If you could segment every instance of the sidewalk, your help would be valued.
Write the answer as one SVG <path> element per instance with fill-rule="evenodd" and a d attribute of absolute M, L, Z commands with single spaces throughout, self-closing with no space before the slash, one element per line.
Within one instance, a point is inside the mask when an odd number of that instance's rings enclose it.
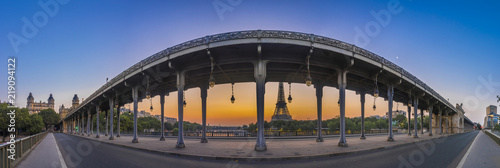
<path fill-rule="evenodd" d="M 115 140 L 109 140 L 109 136 L 101 135 L 99 139 L 94 136 L 89 137 L 85 135 L 73 135 L 80 137 L 121 146 L 126 147 L 140 149 L 158 153 L 198 158 L 203 159 L 230 160 L 278 160 L 301 159 L 309 159 L 323 157 L 328 157 L 368 151 L 380 149 L 385 149 L 412 143 L 448 136 L 455 134 L 427 136 L 427 134 L 419 135 L 419 138 L 414 138 L 405 134 L 399 134 L 394 136 L 395 142 L 387 142 L 387 135 L 367 136 L 365 140 L 360 140 L 358 136 L 354 137 L 347 137 L 348 147 L 338 147 L 339 137 L 333 137 L 324 138 L 324 142 L 316 142 L 315 138 L 305 139 L 266 139 L 267 151 L 261 152 L 254 151 L 256 139 L 209 139 L 209 143 L 200 143 L 200 139 L 194 139 L 190 138 L 184 140 L 186 147 L 181 149 L 175 148 L 177 138 L 168 138 L 164 141 L 159 141 L 159 137 L 139 137 L 139 143 L 132 143 L 132 136 L 115 137 Z"/>
<path fill-rule="evenodd" d="M 19 168 L 65 168 L 67 167 L 62 157 L 55 140 L 53 133 L 48 133 L 44 139 L 21 161 L 16 167 Z"/>
<path fill-rule="evenodd" d="M 476 137 L 469 150 L 468 155 L 463 157 L 467 157 L 463 165 L 464 168 L 474 168 L 478 167 L 485 168 L 496 168 L 500 167 L 500 146 L 496 143 L 487 135 L 481 130 Z"/>

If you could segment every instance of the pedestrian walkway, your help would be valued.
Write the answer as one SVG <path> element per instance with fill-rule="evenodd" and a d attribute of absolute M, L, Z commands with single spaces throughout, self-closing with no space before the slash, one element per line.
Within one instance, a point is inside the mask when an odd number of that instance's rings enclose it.
<path fill-rule="evenodd" d="M 54 133 L 48 133 L 42 141 L 15 167 L 20 168 L 65 168 L 67 167 L 62 157 L 53 134 Z"/>
<path fill-rule="evenodd" d="M 463 156 L 467 158 L 463 164 L 463 168 L 478 168 L 476 167 L 485 168 L 500 168 L 500 146 L 495 142 L 487 135 L 484 132 L 480 131 L 473 142 L 465 156 Z"/>
<path fill-rule="evenodd" d="M 100 135 L 100 138 L 95 138 L 95 135 L 90 137 L 86 135 L 74 135 L 76 136 L 113 144 L 125 147 L 141 149 L 154 152 L 206 159 L 229 160 L 277 160 L 300 159 L 310 159 L 314 158 L 335 156 L 374 150 L 392 148 L 397 146 L 419 142 L 436 138 L 446 137 L 453 134 L 428 136 L 427 134 L 423 135 L 419 135 L 419 138 L 414 138 L 405 134 L 398 134 L 394 136 L 395 141 L 391 142 L 387 141 L 387 135 L 367 136 L 365 140 L 361 140 L 359 136 L 353 137 L 347 137 L 348 147 L 338 147 L 339 137 L 329 137 L 324 139 L 324 142 L 316 142 L 316 138 L 302 139 L 266 139 L 267 151 L 259 152 L 255 151 L 254 148 L 256 141 L 255 139 L 209 139 L 209 143 L 200 143 L 200 139 L 189 138 L 184 140 L 186 147 L 181 149 L 175 148 L 177 140 L 176 138 L 168 138 L 164 141 L 159 141 L 159 137 L 139 137 L 139 143 L 132 143 L 132 136 L 127 136 L 115 137 L 114 140 L 109 140 L 109 136 Z"/>

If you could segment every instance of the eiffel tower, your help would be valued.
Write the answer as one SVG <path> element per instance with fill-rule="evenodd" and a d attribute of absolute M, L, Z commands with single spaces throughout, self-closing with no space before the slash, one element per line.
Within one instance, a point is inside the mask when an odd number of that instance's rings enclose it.
<path fill-rule="evenodd" d="M 284 93 L 283 82 L 279 82 L 279 86 L 278 97 L 275 110 L 273 115 L 271 121 L 276 121 L 281 120 L 290 121 L 292 120 L 292 116 L 290 114 L 286 105 L 287 103 L 286 104 L 285 99 L 286 101 Z"/>

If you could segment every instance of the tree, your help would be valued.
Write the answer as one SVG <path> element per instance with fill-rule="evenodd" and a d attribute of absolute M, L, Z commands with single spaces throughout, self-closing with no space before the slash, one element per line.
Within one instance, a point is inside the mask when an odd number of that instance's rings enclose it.
<path fill-rule="evenodd" d="M 53 109 L 49 108 L 50 109 L 45 109 L 40 111 L 39 114 L 42 117 L 43 121 L 44 124 L 47 130 L 52 125 L 54 125 L 58 123 L 60 119 L 60 117 Z"/>
<path fill-rule="evenodd" d="M 270 128 L 271 126 L 268 121 L 264 121 L 264 129 L 266 130 Z"/>
<path fill-rule="evenodd" d="M 354 131 L 361 130 L 361 128 L 359 127 L 357 127 L 356 123 L 350 118 L 346 118 L 345 121 L 345 127 L 346 129 L 344 130 L 348 131 L 349 130 Z"/>
<path fill-rule="evenodd" d="M 252 132 L 250 133 L 255 132 L 257 131 L 257 125 L 252 123 L 250 123 L 247 129 L 247 132 Z"/>
<path fill-rule="evenodd" d="M 28 130 L 31 126 L 34 123 L 32 123 L 30 115 L 28 109 L 24 108 L 20 109 L 16 109 L 16 118 L 15 116 L 16 122 L 16 134 L 20 132 L 28 132 Z"/>
<path fill-rule="evenodd" d="M 424 116 L 424 118 L 423 125 L 424 123 L 423 127 L 429 129 L 429 123 L 430 119 L 429 121 L 429 116 Z"/>
<path fill-rule="evenodd" d="M 401 115 L 397 115 L 396 118 L 392 119 L 398 123 L 396 125 L 399 127 L 403 128 L 407 128 L 408 127 L 403 127 L 403 126 L 407 121 L 407 117 L 406 119 L 405 115 L 399 114 Z"/>
<path fill-rule="evenodd" d="M 30 126 L 27 131 L 31 134 L 36 134 L 42 131 L 44 126 L 43 120 L 41 116 L 37 114 L 34 114 L 29 116 L 31 122 Z"/>
<path fill-rule="evenodd" d="M 8 128 L 10 117 L 9 119 L 7 113 L 9 113 L 10 109 L 6 107 L 9 105 L 5 103 L 1 103 L 0 106 L 0 131 L 2 131 L 3 135 L 3 141 L 5 141 L 6 137 L 10 134 L 7 134 L 8 130 Z"/>
<path fill-rule="evenodd" d="M 172 124 L 168 122 L 165 122 L 164 124 L 164 128 L 167 130 L 172 130 L 174 128 Z"/>

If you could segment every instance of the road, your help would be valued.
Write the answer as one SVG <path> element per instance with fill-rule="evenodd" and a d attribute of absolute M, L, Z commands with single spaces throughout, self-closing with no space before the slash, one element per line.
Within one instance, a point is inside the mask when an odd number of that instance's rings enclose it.
<path fill-rule="evenodd" d="M 500 168 L 500 146 L 491 138 L 483 132 L 479 132 L 479 133 L 474 141 L 470 147 L 468 157 L 464 161 L 462 167 L 457 168 L 473 168 L 477 167 L 486 168 Z"/>
<path fill-rule="evenodd" d="M 108 168 L 113 167 L 118 167 L 122 168 L 131 167 L 146 167 L 150 168 L 157 167 L 226 167 L 230 168 L 243 167 L 284 167 L 288 168 L 303 167 L 360 167 L 456 167 L 462 158 L 478 131 L 460 134 L 416 144 L 412 144 L 390 149 L 376 151 L 368 153 L 363 153 L 344 156 L 307 160 L 285 161 L 250 162 L 251 161 L 228 161 L 206 160 L 179 157 L 168 155 L 162 155 L 145 151 L 121 147 L 104 143 L 101 143 L 74 136 L 58 133 L 54 135 L 57 141 L 62 154 L 68 167 L 77 167 L 82 168 L 91 167 L 95 168 L 104 167 Z"/>

